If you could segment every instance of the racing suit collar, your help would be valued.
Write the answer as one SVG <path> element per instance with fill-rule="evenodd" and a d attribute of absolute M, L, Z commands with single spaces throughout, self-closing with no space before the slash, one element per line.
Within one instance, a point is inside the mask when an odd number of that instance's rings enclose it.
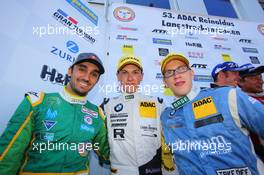
<path fill-rule="evenodd" d="M 200 91 L 200 88 L 196 86 L 193 85 L 191 90 L 187 95 L 180 97 L 175 97 L 172 104 L 171 104 L 173 108 L 177 109 L 183 106 L 187 103 L 192 100 L 197 96 Z"/>
<path fill-rule="evenodd" d="M 67 90 L 65 86 L 62 92 L 60 92 L 61 97 L 68 102 L 72 104 L 79 104 L 83 105 L 87 103 L 85 102 L 87 102 L 86 97 L 84 97 L 73 95 L 69 92 Z"/>

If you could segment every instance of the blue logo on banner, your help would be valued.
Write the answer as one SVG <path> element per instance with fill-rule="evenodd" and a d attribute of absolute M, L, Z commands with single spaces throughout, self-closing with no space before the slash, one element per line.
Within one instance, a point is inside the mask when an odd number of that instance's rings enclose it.
<path fill-rule="evenodd" d="M 76 9 L 87 18 L 94 24 L 97 26 L 98 22 L 98 16 L 92 11 L 87 7 L 79 0 L 65 0 Z"/>
<path fill-rule="evenodd" d="M 242 47 L 244 53 L 245 52 L 254 53 L 258 53 L 258 50 L 256 48 L 252 48 Z"/>
<path fill-rule="evenodd" d="M 152 38 L 153 42 L 153 43 L 160 44 L 168 45 L 172 45 L 172 44 L 171 40 L 158 38 Z"/>
<path fill-rule="evenodd" d="M 66 44 L 67 47 L 70 52 L 75 53 L 79 52 L 79 48 L 77 44 L 76 43 L 72 41 L 68 41 Z"/>

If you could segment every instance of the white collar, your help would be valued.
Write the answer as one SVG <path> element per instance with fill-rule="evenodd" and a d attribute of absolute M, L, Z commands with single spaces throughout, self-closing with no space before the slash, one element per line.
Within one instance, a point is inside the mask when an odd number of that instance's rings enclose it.
<path fill-rule="evenodd" d="M 85 105 L 87 101 L 86 98 L 86 97 L 75 96 L 71 94 L 67 91 L 66 87 L 65 86 L 62 92 L 60 92 L 61 97 L 68 102 L 72 104 L 78 104 Z"/>

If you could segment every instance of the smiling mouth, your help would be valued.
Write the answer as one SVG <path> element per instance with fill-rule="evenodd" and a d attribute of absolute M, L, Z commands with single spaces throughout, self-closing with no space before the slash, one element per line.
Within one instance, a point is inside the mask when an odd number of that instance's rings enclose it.
<path fill-rule="evenodd" d="M 79 84 L 83 87 L 89 87 L 89 84 L 86 82 L 81 81 Z"/>
<path fill-rule="evenodd" d="M 185 84 L 185 81 L 180 81 L 178 82 L 177 82 L 173 85 L 177 86 L 181 86 Z"/>

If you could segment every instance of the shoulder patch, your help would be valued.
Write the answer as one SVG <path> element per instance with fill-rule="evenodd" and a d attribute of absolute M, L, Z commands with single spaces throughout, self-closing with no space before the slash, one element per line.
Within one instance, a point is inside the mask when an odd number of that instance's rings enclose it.
<path fill-rule="evenodd" d="M 44 93 L 42 92 L 36 92 L 30 91 L 32 92 L 27 92 L 25 95 L 25 97 L 29 99 L 30 102 L 33 107 L 39 104 L 43 101 L 44 95 Z"/>
<path fill-rule="evenodd" d="M 163 103 L 163 98 L 157 97 L 158 102 L 161 104 Z"/>

